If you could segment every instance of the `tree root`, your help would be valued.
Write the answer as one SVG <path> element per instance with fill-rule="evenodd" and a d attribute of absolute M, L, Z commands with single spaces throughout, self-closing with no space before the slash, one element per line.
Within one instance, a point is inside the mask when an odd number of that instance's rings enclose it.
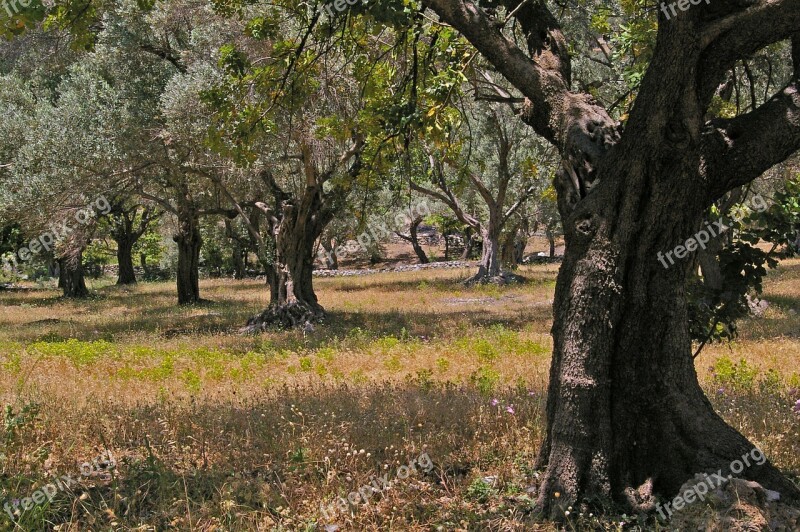
<path fill-rule="evenodd" d="M 485 273 L 479 273 L 463 282 L 463 285 L 468 286 L 494 284 L 501 286 L 512 284 L 523 284 L 527 282 L 527 278 L 510 272 L 501 272 L 499 275 L 491 276 Z"/>
<path fill-rule="evenodd" d="M 272 305 L 260 314 L 249 319 L 246 326 L 239 331 L 244 334 L 252 334 L 265 331 L 269 329 L 281 329 L 286 330 L 296 328 L 313 329 L 313 324 L 321 322 L 325 317 L 325 313 L 322 307 L 299 302 L 293 302 L 279 305 Z"/>

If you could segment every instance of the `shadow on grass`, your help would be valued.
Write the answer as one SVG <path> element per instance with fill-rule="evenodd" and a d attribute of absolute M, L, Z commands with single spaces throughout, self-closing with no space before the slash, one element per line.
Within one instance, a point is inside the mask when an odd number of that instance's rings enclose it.
<path fill-rule="evenodd" d="M 543 429 L 544 390 L 508 389 L 491 391 L 502 405 L 514 404 L 513 414 L 491 405 L 489 396 L 472 385 L 435 384 L 423 378 L 403 383 L 378 383 L 356 386 L 346 384 L 309 387 L 283 387 L 247 401 L 194 401 L 175 399 L 126 405 L 110 401 L 75 408 L 57 397 L 42 396 L 42 411 L 48 414 L 34 431 L 21 430 L 10 454 L 19 459 L 40 447 L 39 433 L 45 430 L 52 446 L 63 453 L 49 468 L 67 473 L 77 471 L 74 464 L 95 448 L 110 451 L 118 464 L 113 478 L 87 481 L 59 494 L 51 505 L 22 516 L 23 530 L 51 530 L 53 524 L 71 523 L 69 530 L 95 530 L 113 520 L 131 530 L 145 522 L 157 530 L 189 530 L 187 516 L 226 524 L 225 530 L 261 530 L 243 519 L 284 521 L 290 530 L 297 521 L 317 520 L 320 502 L 354 491 L 384 473 L 398 482 L 384 495 L 410 501 L 418 497 L 417 482 L 425 482 L 433 496 L 422 519 L 419 504 L 394 504 L 406 522 L 446 519 L 437 501 L 457 485 L 460 491 L 468 487 L 474 473 L 501 468 L 515 485 L 528 486 L 535 478 L 526 464 L 533 461 Z M 9 460 L 8 476 L 0 478 L 0 486 L 12 497 L 25 497 L 48 476 L 40 460 L 22 468 L 22 460 Z M 425 454 L 427 466 L 413 471 L 407 482 L 395 473 L 399 466 L 421 458 Z M 377 529 L 371 519 L 382 519 L 368 511 L 356 511 L 354 529 Z M 67 444 L 76 431 L 86 435 L 78 450 Z M 28 477 L 23 483 L 7 481 L 22 474 Z M 0 515 L 0 530 L 8 523 L 6 516 Z M 441 510 L 442 516 L 427 515 Z"/>

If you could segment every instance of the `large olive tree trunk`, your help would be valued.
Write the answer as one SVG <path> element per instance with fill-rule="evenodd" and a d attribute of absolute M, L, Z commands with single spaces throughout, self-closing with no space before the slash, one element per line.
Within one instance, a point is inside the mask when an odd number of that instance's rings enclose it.
<path fill-rule="evenodd" d="M 445 21 L 461 32 L 526 98 L 520 117 L 559 150 L 564 166 L 556 181 L 566 246 L 554 302 L 554 347 L 547 406 L 547 429 L 537 464 L 544 469 L 537 504 L 546 515 L 563 516 L 563 507 L 579 502 L 614 500 L 636 510 L 653 510 L 657 494 L 672 498 L 684 482 L 696 474 L 729 470 L 730 464 L 755 447 L 717 415 L 699 385 L 692 356 L 685 292 L 688 265 L 693 256 L 687 240 L 699 231 L 705 209 L 728 192 L 752 180 L 800 149 L 800 36 L 795 36 L 795 80 L 754 111 L 735 118 L 704 118 L 716 91 L 735 62 L 770 44 L 795 35 L 800 24 L 800 4 L 781 0 L 762 10 L 736 4 L 699 5 L 669 20 L 660 14 L 657 44 L 624 131 L 590 95 L 572 92 L 569 47 L 557 20 L 543 2 L 504 2 L 525 37 L 526 52 L 504 34 L 493 13 L 465 0 L 424 0 Z M 740 475 L 781 493 L 782 501 L 800 501 L 800 491 L 769 462 L 745 468 Z M 656 257 L 659 252 L 678 254 L 675 265 L 664 267 Z"/>
<path fill-rule="evenodd" d="M 282 189 L 269 171 L 263 171 L 260 176 L 271 191 L 272 205 L 256 204 L 266 216 L 271 245 L 274 249 L 274 258 L 267 268 L 267 279 L 270 285 L 271 302 L 269 307 L 260 314 L 251 318 L 243 332 L 255 332 L 272 327 L 289 328 L 301 326 L 308 327 L 326 317 L 325 309 L 320 305 L 313 287 L 314 252 L 315 244 L 338 210 L 342 208 L 351 190 L 352 180 L 358 175 L 361 166 L 360 155 L 364 140 L 359 136 L 354 134 L 354 145 L 343 154 L 336 165 L 323 173 L 315 166 L 310 144 L 303 143 L 302 148 L 306 182 L 301 192 L 295 196 Z M 333 185 L 326 191 L 324 186 L 335 174 L 338 166 L 353 160 L 346 173 L 347 178 Z M 265 240 L 262 247 L 268 247 Z"/>
<path fill-rule="evenodd" d="M 273 222 L 275 253 L 274 262 L 267 270 L 271 299 L 270 305 L 265 311 L 249 320 L 245 330 L 250 331 L 263 330 L 272 326 L 286 328 L 301 326 L 320 321 L 325 318 L 325 311 L 319 303 L 313 287 L 314 253 L 315 243 L 334 215 L 325 207 L 321 187 L 308 186 L 299 201 L 288 199 L 282 202 L 280 217 Z"/>

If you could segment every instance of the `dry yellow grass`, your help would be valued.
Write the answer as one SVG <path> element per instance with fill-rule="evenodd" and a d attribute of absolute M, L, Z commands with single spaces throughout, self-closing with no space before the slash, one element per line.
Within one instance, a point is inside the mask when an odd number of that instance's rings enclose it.
<path fill-rule="evenodd" d="M 259 281 L 206 280 L 201 293 L 214 303 L 190 308 L 177 308 L 171 283 L 145 284 L 129 290 L 98 283 L 98 298 L 82 303 L 62 301 L 55 290 L 42 288 L 0 294 L 0 403 L 11 405 L 0 452 L 0 501 L 28 496 L 52 475 L 69 473 L 107 447 L 120 461 L 113 479 L 92 479 L 48 504 L 26 511 L 14 526 L 19 530 L 133 530 L 312 530 L 321 517 L 320 507 L 426 451 L 434 461 L 432 474 L 417 475 L 334 521 L 345 530 L 551 529 L 530 516 L 530 492 L 537 482 L 532 465 L 541 435 L 543 398 L 550 356 L 551 304 L 556 266 L 523 267 L 528 285 L 466 289 L 459 284 L 471 271 L 438 270 L 316 280 L 316 288 L 331 319 L 311 333 L 287 332 L 241 337 L 237 328 L 267 304 L 268 293 Z M 790 410 L 800 352 L 800 305 L 800 261 L 787 261 L 766 282 L 766 297 L 772 304 L 765 317 L 742 323 L 742 337 L 730 346 L 708 346 L 698 360 L 698 371 L 720 413 L 759 444 L 786 471 L 800 471 L 798 419 Z M 634 527 L 635 518 L 572 516 L 573 529 L 618 529 L 621 520 Z M 18 413 L 28 404 L 38 412 L 33 422 Z M 0 512 L 0 530 L 13 526 L 7 515 Z M 748 361 L 726 373 L 728 359 Z M 749 382 L 750 367 L 759 373 Z"/>

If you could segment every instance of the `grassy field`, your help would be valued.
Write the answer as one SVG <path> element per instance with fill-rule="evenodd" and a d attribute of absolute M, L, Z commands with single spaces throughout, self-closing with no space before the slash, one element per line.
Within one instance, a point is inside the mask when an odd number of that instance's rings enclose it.
<path fill-rule="evenodd" d="M 522 286 L 465 289 L 459 284 L 471 271 L 436 270 L 316 280 L 315 287 L 331 318 L 313 331 L 241 336 L 237 329 L 267 304 L 268 293 L 258 281 L 206 280 L 200 290 L 210 304 L 178 309 L 172 283 L 145 284 L 122 290 L 105 281 L 95 282 L 96 298 L 80 303 L 61 300 L 51 286 L 0 293 L 0 404 L 6 405 L 0 439 L 0 504 L 28 497 L 56 476 L 70 474 L 81 481 L 15 516 L 0 511 L 0 530 L 325 530 L 396 530 L 553 530 L 555 525 L 538 522 L 530 509 L 538 481 L 533 465 L 543 427 L 543 405 L 551 346 L 549 333 L 556 266 L 535 266 L 519 271 L 531 282 Z M 784 262 L 768 279 L 764 295 L 771 304 L 764 317 L 742 323 L 740 339 L 730 345 L 708 346 L 696 362 L 700 378 L 722 416 L 754 441 L 774 463 L 791 475 L 800 474 L 800 417 L 791 410 L 800 393 L 800 260 Z M 659 529 L 657 524 L 622 515 L 601 518 L 566 507 L 566 530 Z M 393 481 L 392 487 L 363 501 L 336 502 L 381 477 Z M 110 451 L 117 467 L 82 477 L 81 466 Z M 405 479 L 403 466 L 416 459 L 417 465 Z"/>

